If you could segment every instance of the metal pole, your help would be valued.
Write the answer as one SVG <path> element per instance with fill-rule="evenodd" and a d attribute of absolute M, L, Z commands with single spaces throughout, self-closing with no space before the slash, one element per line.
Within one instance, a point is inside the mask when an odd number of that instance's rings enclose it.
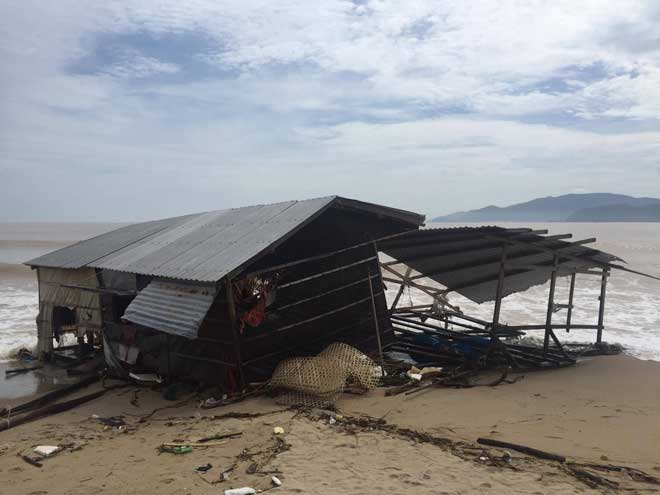
<path fill-rule="evenodd" d="M 604 317 L 605 303 L 606 295 L 607 281 L 609 274 L 609 268 L 603 268 L 601 283 L 601 289 L 599 299 L 599 306 L 598 323 L 597 338 L 596 342 L 601 344 L 602 340 L 602 336 Z"/>
<path fill-rule="evenodd" d="M 370 272 L 369 265 L 367 265 L 367 271 L 371 302 L 372 311 L 374 324 L 376 332 L 377 342 L 379 352 L 381 367 L 382 376 L 385 376 L 384 359 L 383 353 L 379 326 L 373 289 L 372 285 L 372 281 Z"/>
<path fill-rule="evenodd" d="M 558 255 L 555 253 L 553 260 L 553 268 L 550 281 L 550 286 L 546 318 L 546 325 L 544 338 L 543 353 L 544 357 L 547 353 L 549 343 L 550 335 L 552 331 L 552 316 L 554 308 L 554 296 L 555 292 L 558 262 Z"/>
<path fill-rule="evenodd" d="M 502 247 L 498 280 L 496 292 L 496 297 L 494 310 L 493 317 L 493 328 L 498 327 L 499 322 L 501 307 L 502 296 L 503 292 L 505 276 L 505 268 L 507 253 L 507 246 L 505 243 Z"/>
<path fill-rule="evenodd" d="M 234 351 L 237 367 L 238 368 L 241 391 L 245 388 L 245 383 L 241 352 L 240 337 L 237 330 L 237 318 L 234 298 L 233 289 L 233 281 L 229 278 L 226 282 L 226 290 L 228 305 L 228 309 L 233 337 Z"/>
<path fill-rule="evenodd" d="M 566 333 L 570 333 L 570 328 L 572 316 L 573 304 L 574 293 L 576 277 L 576 273 L 572 273 L 570 283 L 569 296 L 567 312 L 566 321 Z"/>

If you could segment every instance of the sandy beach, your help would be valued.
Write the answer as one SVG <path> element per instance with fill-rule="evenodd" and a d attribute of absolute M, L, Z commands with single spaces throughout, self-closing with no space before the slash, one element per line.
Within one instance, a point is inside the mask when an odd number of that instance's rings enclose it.
<path fill-rule="evenodd" d="M 510 464 L 502 460 L 503 450 L 477 445 L 479 436 L 508 441 L 566 456 L 570 462 L 628 466 L 660 478 L 660 363 L 646 362 L 622 355 L 587 359 L 572 368 L 530 373 L 512 384 L 468 389 L 435 389 L 409 396 L 385 397 L 382 387 L 363 396 L 344 394 L 337 405 L 340 420 L 334 423 L 318 411 L 309 412 L 286 409 L 266 395 L 215 409 L 200 409 L 195 395 L 183 395 L 173 402 L 163 400 L 155 390 L 122 387 L 72 410 L 0 432 L 0 483 L 18 494 L 147 493 L 220 493 L 226 488 L 248 486 L 261 490 L 271 489 L 271 475 L 276 474 L 284 484 L 274 490 L 281 493 L 600 493 L 615 490 L 606 486 L 591 487 L 571 473 L 566 464 L 542 460 L 512 450 Z M 640 493 L 656 492 L 660 486 L 640 480 L 633 472 L 593 471 L 624 490 Z M 204 437 L 234 432 L 243 434 L 208 447 L 196 447 L 188 454 L 159 453 L 158 447 L 165 442 L 194 442 Z M 19 455 L 38 445 L 71 445 L 38 468 L 25 462 Z M 119 417 L 126 423 L 120 428 L 106 425 L 92 416 Z M 212 483 L 229 467 L 234 467 L 227 481 Z M 99 385 L 80 390 L 79 396 L 100 389 Z M 272 434 L 277 425 L 285 429 L 282 436 Z M 212 464 L 204 476 L 195 469 Z"/>

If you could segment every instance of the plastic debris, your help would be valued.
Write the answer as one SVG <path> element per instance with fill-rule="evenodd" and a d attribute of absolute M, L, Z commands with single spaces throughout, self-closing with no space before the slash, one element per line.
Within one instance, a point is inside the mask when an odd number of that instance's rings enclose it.
<path fill-rule="evenodd" d="M 256 494 L 256 490 L 250 487 L 244 487 L 240 488 L 230 489 L 224 490 L 224 495 L 252 495 Z"/>
<path fill-rule="evenodd" d="M 134 373 L 129 373 L 129 377 L 139 382 L 146 383 L 162 383 L 162 378 L 155 374 L 150 374 L 146 373 L 142 374 Z"/>
<path fill-rule="evenodd" d="M 38 446 L 33 449 L 35 453 L 36 453 L 44 457 L 48 457 L 58 452 L 63 449 L 59 446 Z"/>
<path fill-rule="evenodd" d="M 276 476 L 272 476 L 271 480 L 274 486 L 278 486 L 278 487 L 282 485 L 282 481 L 277 477 Z"/>
<path fill-rule="evenodd" d="M 285 433 L 284 429 L 281 427 L 277 426 L 273 428 L 273 433 L 277 435 L 280 435 Z"/>
<path fill-rule="evenodd" d="M 508 463 L 510 463 L 512 459 L 512 456 L 510 452 L 506 451 L 504 451 L 502 456 L 502 460 Z"/>
<path fill-rule="evenodd" d="M 177 454 L 186 454 L 192 452 L 193 448 L 191 446 L 183 445 L 177 446 L 165 445 L 161 445 L 158 449 L 162 452 Z"/>
<path fill-rule="evenodd" d="M 337 420 L 333 417 L 331 416 L 328 421 L 329 424 L 332 425 L 333 425 L 337 423 Z"/>

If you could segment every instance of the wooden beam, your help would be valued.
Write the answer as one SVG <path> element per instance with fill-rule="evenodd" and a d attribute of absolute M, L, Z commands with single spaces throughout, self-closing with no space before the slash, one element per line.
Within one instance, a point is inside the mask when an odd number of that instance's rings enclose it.
<path fill-rule="evenodd" d="M 505 267 L 507 260 L 507 245 L 503 244 L 501 249 L 500 264 L 500 268 L 498 276 L 498 282 L 496 290 L 496 296 L 494 309 L 493 316 L 493 328 L 499 324 L 501 305 L 503 294 L 505 278 Z"/>
<path fill-rule="evenodd" d="M 557 254 L 555 254 L 553 260 L 554 267 L 551 275 L 547 309 L 546 316 L 546 328 L 544 337 L 543 354 L 547 354 L 549 344 L 550 334 L 552 332 L 552 328 L 551 328 L 556 284 L 557 272 L 557 268 L 559 259 Z"/>
<path fill-rule="evenodd" d="M 567 327 L 566 329 L 566 333 L 569 333 L 572 316 L 573 304 L 575 285 L 576 279 L 576 275 L 574 272 L 571 276 L 569 292 L 569 297 L 567 307 L 566 323 Z"/>
<path fill-rule="evenodd" d="M 597 338 L 596 342 L 601 344 L 602 340 L 602 335 L 604 319 L 605 304 L 607 281 L 609 274 L 609 269 L 604 268 L 602 272 L 601 289 L 599 299 L 598 327 L 597 334 Z"/>
<path fill-rule="evenodd" d="M 227 279 L 226 284 L 226 290 L 227 296 L 229 317 L 230 319 L 233 338 L 233 344 L 236 363 L 238 369 L 241 391 L 245 388 L 246 384 L 242 362 L 241 345 L 241 338 L 238 329 L 237 313 L 236 312 L 233 288 L 233 279 Z"/>
<path fill-rule="evenodd" d="M 369 289 L 371 302 L 371 306 L 373 319 L 374 327 L 376 334 L 381 367 L 381 372 L 382 376 L 385 376 L 385 366 L 382 346 L 380 332 L 380 327 L 378 321 L 378 315 L 375 300 L 372 283 L 372 279 L 369 266 L 368 264 L 366 268 L 369 284 Z"/>

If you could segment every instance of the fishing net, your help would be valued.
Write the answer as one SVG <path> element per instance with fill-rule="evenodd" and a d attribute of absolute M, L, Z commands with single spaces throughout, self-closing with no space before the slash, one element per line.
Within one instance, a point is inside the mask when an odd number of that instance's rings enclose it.
<path fill-rule="evenodd" d="M 284 394 L 278 397 L 277 402 L 281 404 L 309 407 L 330 407 L 348 385 L 365 391 L 373 389 L 379 382 L 379 369 L 369 357 L 349 345 L 341 343 L 333 343 L 315 357 L 303 357 L 286 359 L 279 364 L 272 375 L 270 386 L 286 390 Z"/>

